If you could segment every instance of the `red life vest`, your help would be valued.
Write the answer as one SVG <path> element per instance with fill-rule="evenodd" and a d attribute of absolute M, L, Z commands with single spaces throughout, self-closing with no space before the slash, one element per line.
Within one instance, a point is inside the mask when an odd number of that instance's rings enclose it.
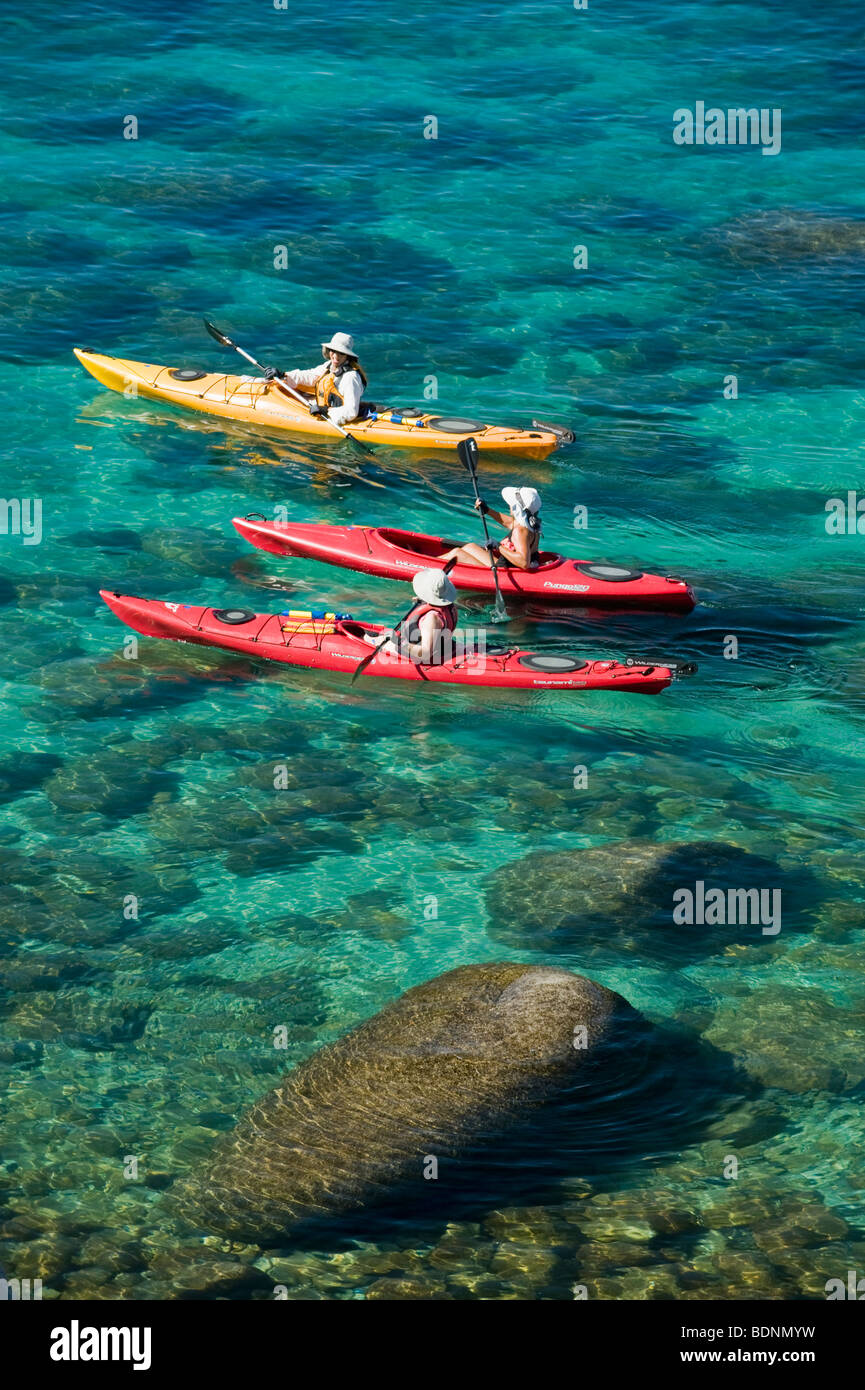
<path fill-rule="evenodd" d="M 416 644 L 421 641 L 420 622 L 428 613 L 433 612 L 439 615 L 443 623 L 443 631 L 452 632 L 456 629 L 458 617 L 456 605 L 450 604 L 445 606 L 421 603 L 401 625 L 397 636 L 403 641 Z M 436 665 L 444 659 L 440 651 L 435 654 Z M 437 647 L 441 648 L 442 644 L 440 635 Z"/>

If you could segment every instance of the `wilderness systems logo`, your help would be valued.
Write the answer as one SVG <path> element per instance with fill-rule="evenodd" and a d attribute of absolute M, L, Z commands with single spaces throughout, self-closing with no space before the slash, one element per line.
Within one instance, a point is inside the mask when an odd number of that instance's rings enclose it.
<path fill-rule="evenodd" d="M 777 155 L 781 148 L 781 108 L 732 108 L 725 110 L 721 108 L 706 108 L 704 101 L 696 101 L 693 114 L 689 108 L 678 108 L 673 115 L 673 141 L 678 145 L 759 145 L 763 156 Z"/>
<path fill-rule="evenodd" d="M 72 1320 L 70 1327 L 55 1327 L 51 1333 L 50 1358 L 56 1361 L 132 1361 L 134 1370 L 148 1370 L 151 1365 L 152 1328 L 104 1327 L 80 1326 L 78 1320 Z"/>

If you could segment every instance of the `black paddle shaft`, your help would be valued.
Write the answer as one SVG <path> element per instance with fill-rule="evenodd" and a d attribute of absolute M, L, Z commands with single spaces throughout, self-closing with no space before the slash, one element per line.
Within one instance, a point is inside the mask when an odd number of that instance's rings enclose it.
<path fill-rule="evenodd" d="M 470 475 L 477 503 L 481 502 L 477 478 L 477 459 L 478 451 L 475 438 L 471 437 L 460 442 L 457 447 L 458 456 Z M 492 545 L 484 509 L 481 505 L 480 510 L 488 551 L 490 557 L 497 597 L 497 606 L 500 613 L 504 611 L 504 603 L 500 589 L 495 551 Z"/>

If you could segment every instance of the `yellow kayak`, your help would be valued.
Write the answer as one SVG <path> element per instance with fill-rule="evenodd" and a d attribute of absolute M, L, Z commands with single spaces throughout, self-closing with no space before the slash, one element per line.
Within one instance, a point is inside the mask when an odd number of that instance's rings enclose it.
<path fill-rule="evenodd" d="M 328 422 L 310 415 L 274 382 L 233 375 L 173 368 L 114 357 L 78 348 L 74 352 L 84 367 L 103 385 L 130 396 L 136 395 L 272 429 L 280 429 L 323 438 L 339 439 L 343 436 Z M 545 458 L 563 441 L 562 434 L 540 424 L 531 430 L 506 428 L 470 420 L 388 408 L 374 412 L 369 418 L 348 425 L 351 435 L 369 443 L 420 449 L 455 450 L 462 438 L 474 437 L 480 450 L 535 459 Z"/>

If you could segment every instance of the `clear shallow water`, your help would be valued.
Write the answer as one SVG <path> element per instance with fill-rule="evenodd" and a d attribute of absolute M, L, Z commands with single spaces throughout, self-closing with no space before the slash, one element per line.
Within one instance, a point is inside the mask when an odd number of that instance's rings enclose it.
<path fill-rule="evenodd" d="M 803 1297 L 865 1260 L 857 1153 L 862 1150 L 862 767 L 865 678 L 861 536 L 827 537 L 824 502 L 861 485 L 862 187 L 855 7 L 724 7 L 695 4 L 655 16 L 630 3 L 610 14 L 542 4 L 412 14 L 348 5 L 329 29 L 218 4 L 208 29 L 166 7 L 86 7 L 75 29 L 16 18 L 7 39 L 31 58 L 4 95 L 4 280 L 0 380 L 5 426 L 3 496 L 43 498 L 43 543 L 0 536 L 3 911 L 0 1070 L 4 1087 L 3 1266 L 65 1298 L 179 1295 L 163 1189 L 205 1161 L 215 1139 L 289 1067 L 422 980 L 467 962 L 512 958 L 580 970 L 621 993 L 654 1023 L 708 1045 L 660 1136 L 631 1096 L 612 1096 L 593 1148 L 563 1132 L 527 1132 L 478 1169 L 454 1203 L 414 1204 L 279 1252 L 203 1246 L 237 1268 L 202 1274 L 203 1296 L 264 1296 L 279 1281 L 295 1296 L 568 1297 L 579 1280 L 597 1297 Z M 230 367 L 199 326 L 207 313 L 263 359 L 305 364 L 324 335 L 345 325 L 360 339 L 374 398 L 415 403 L 435 372 L 441 410 L 525 423 L 535 414 L 575 425 L 579 443 L 530 470 L 545 499 L 546 545 L 688 575 L 702 600 L 690 618 L 574 613 L 507 629 L 521 643 L 700 661 L 700 676 L 654 700 L 362 687 L 142 639 L 137 661 L 122 660 L 123 630 L 95 596 L 100 586 L 191 602 L 323 604 L 388 621 L 408 605 L 403 587 L 251 551 L 230 528 L 231 515 L 283 505 L 301 519 L 377 521 L 471 536 L 470 493 L 456 461 L 266 436 L 103 392 L 71 357 L 74 343 L 147 360 Z M 618 845 L 711 840 L 777 865 L 789 917 L 778 939 L 670 951 L 615 890 Z M 698 101 L 783 107 L 784 151 L 676 149 L 671 111 Z M 506 867 L 542 850 L 587 866 L 561 882 L 586 919 L 556 939 L 525 924 L 531 895 L 512 888 Z M 516 480 L 513 464 L 484 465 L 487 490 Z M 275 763 L 291 768 L 291 789 L 272 792 Z M 138 114 L 139 141 L 120 138 L 125 114 Z M 124 1155 L 140 1155 L 141 1180 L 123 1178 Z M 126 894 L 142 899 L 138 922 L 122 918 Z M 439 116 L 439 141 L 421 139 L 426 114 Z M 589 269 L 571 268 L 575 244 L 589 246 Z M 589 507 L 589 531 L 571 527 L 576 504 Z M 721 1176 L 729 1152 L 742 1160 L 736 1182 Z M 271 1048 L 275 1024 L 288 1025 L 288 1049 Z M 739 399 L 722 398 L 727 374 L 739 375 Z M 288 246 L 288 270 L 273 270 L 274 246 Z M 726 635 L 739 637 L 739 660 L 723 659 Z"/>

